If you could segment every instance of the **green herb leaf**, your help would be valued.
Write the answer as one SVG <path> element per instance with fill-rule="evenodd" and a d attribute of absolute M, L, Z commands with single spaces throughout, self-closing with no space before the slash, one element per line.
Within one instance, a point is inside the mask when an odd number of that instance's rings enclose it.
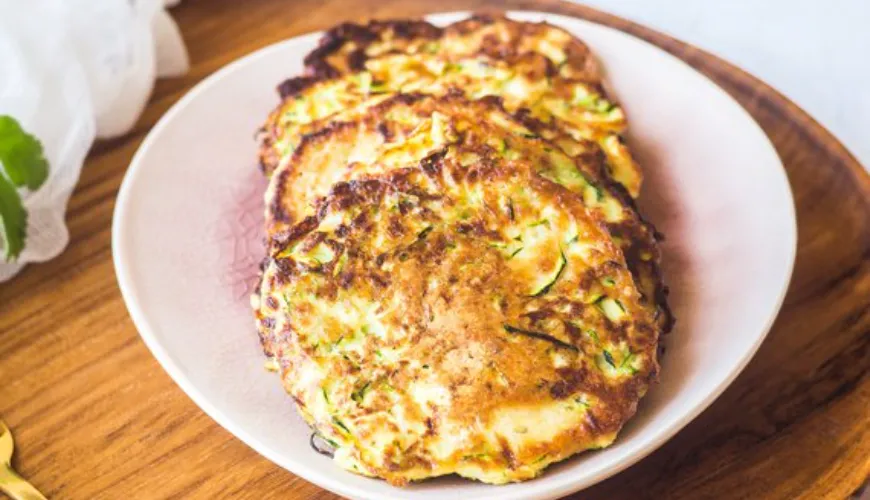
<path fill-rule="evenodd" d="M 0 233 L 4 242 L 4 256 L 6 260 L 12 260 L 18 257 L 24 246 L 26 235 L 27 215 L 17 190 L 0 172 Z"/>
<path fill-rule="evenodd" d="M 48 161 L 44 158 L 42 144 L 33 136 L 24 131 L 15 119 L 6 115 L 0 115 L 0 163 L 6 176 L 0 170 L 0 234 L 4 243 L 4 256 L 6 260 L 13 260 L 19 256 L 25 245 L 27 221 L 27 214 L 16 188 L 25 187 L 31 190 L 36 190 L 43 184 L 48 175 Z"/>
<path fill-rule="evenodd" d="M 48 163 L 43 154 L 42 144 L 33 136 L 24 131 L 15 119 L 6 115 L 0 115 L 0 160 L 10 181 L 17 187 L 25 186 L 31 190 L 35 190 L 41 186 L 48 176 Z"/>

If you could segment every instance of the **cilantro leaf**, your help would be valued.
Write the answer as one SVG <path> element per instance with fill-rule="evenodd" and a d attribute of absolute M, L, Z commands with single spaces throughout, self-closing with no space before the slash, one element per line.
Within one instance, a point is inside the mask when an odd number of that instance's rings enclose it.
<path fill-rule="evenodd" d="M 25 245 L 27 222 L 27 214 L 17 188 L 26 187 L 32 191 L 38 189 L 48 177 L 48 163 L 44 156 L 42 146 L 38 139 L 24 131 L 18 122 L 10 116 L 0 115 L 0 218 L 0 239 L 3 243 L 4 256 L 7 261 L 17 258 Z"/>
<path fill-rule="evenodd" d="M 24 131 L 15 119 L 6 115 L 0 115 L 0 160 L 12 184 L 17 187 L 25 186 L 32 191 L 38 189 L 46 179 L 48 174 L 48 163 L 43 154 L 43 148 L 38 139 Z"/>
<path fill-rule="evenodd" d="M 18 192 L 5 176 L 0 173 L 0 234 L 4 243 L 4 257 L 8 261 L 17 257 L 23 248 L 26 235 L 27 215 Z"/>

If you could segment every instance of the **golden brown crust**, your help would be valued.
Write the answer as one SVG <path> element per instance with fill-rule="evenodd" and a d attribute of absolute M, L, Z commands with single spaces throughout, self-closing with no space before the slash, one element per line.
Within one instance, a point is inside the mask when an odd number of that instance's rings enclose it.
<path fill-rule="evenodd" d="M 352 23 L 343 23 L 327 31 L 319 41 L 318 48 L 307 55 L 304 59 L 306 77 L 323 78 L 331 78 L 344 74 L 361 70 L 363 61 L 369 57 L 371 51 L 407 50 L 431 40 L 439 38 L 444 31 L 426 21 L 407 19 L 405 20 L 374 20 L 364 25 Z"/>

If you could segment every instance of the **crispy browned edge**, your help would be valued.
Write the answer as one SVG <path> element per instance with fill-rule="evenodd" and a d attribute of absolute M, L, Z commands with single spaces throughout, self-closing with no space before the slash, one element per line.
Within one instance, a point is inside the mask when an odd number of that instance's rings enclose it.
<path fill-rule="evenodd" d="M 407 19 L 397 19 L 393 20 L 374 20 L 364 25 L 353 23 L 344 23 L 334 27 L 326 32 L 319 41 L 318 47 L 306 56 L 303 61 L 305 66 L 304 77 L 331 78 L 341 75 L 340 71 L 326 61 L 329 56 L 336 53 L 347 43 L 354 42 L 358 48 L 348 55 L 347 61 L 349 69 L 359 71 L 364 70 L 365 54 L 365 48 L 373 42 L 380 39 L 383 33 L 392 32 L 394 36 L 405 39 L 426 38 L 434 39 L 441 36 L 443 29 L 421 20 Z"/>
<path fill-rule="evenodd" d="M 353 43 L 355 48 L 344 57 L 349 71 L 360 71 L 365 69 L 366 49 L 372 43 L 381 39 L 385 33 L 390 33 L 395 37 L 408 40 L 417 39 L 434 39 L 450 32 L 465 34 L 497 22 L 512 23 L 522 28 L 542 26 L 561 31 L 565 31 L 546 22 L 534 23 L 513 20 L 501 13 L 474 13 L 469 17 L 441 28 L 422 20 L 413 19 L 375 20 L 364 25 L 352 23 L 344 23 L 329 30 L 322 37 L 317 48 L 304 58 L 305 69 L 304 76 L 332 78 L 340 75 L 342 70 L 330 64 L 328 59 L 340 51 L 346 44 Z M 597 65 L 588 48 L 582 41 L 569 34 L 572 44 L 567 48 L 568 56 L 566 63 L 593 83 L 600 82 L 600 75 Z M 498 58 L 509 58 L 517 55 L 511 48 L 485 41 L 479 52 Z"/>

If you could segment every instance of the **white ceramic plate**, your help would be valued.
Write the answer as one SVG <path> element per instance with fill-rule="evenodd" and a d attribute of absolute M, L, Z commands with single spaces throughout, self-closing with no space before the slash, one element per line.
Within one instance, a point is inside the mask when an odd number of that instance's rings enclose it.
<path fill-rule="evenodd" d="M 783 167 L 767 137 L 741 106 L 709 80 L 666 52 L 621 32 L 574 18 L 540 13 L 511 13 L 521 20 L 546 20 L 569 30 L 590 44 L 606 69 L 608 84 L 629 114 L 629 140 L 647 175 L 641 208 L 666 236 L 664 269 L 678 326 L 668 338 L 660 383 L 652 389 L 613 447 L 580 456 L 548 469 L 541 478 L 524 483 L 497 487 L 450 477 L 398 489 L 381 481 L 348 474 L 308 448 L 309 432 L 273 374 L 266 373 L 247 298 L 261 253 L 261 195 L 265 184 L 255 166 L 254 131 L 277 102 L 274 86 L 302 70 L 302 56 L 314 47 L 319 34 L 306 35 L 270 46 L 231 64 L 200 83 L 159 121 L 136 154 L 119 193 L 113 226 L 113 252 L 120 287 L 132 317 L 146 344 L 171 376 L 205 412 L 261 454 L 299 476 L 342 495 L 357 498 L 478 498 L 507 499 L 552 498 L 584 488 L 624 469 L 654 450 L 708 406 L 740 372 L 762 342 L 783 300 L 795 258 L 796 230 L 793 202 Z M 431 17 L 441 24 L 462 17 L 457 14 Z"/>

